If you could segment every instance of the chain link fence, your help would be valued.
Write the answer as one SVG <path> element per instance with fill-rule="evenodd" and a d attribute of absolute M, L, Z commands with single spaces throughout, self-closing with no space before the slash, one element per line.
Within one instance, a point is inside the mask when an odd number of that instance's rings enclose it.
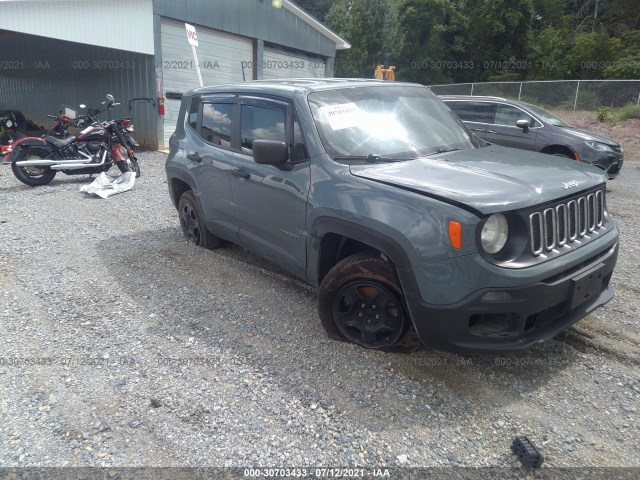
<path fill-rule="evenodd" d="M 499 82 L 469 83 L 429 86 L 435 94 L 442 95 L 461 95 L 496 96 L 523 101 L 549 108 L 565 110 L 583 110 L 594 111 L 602 107 L 618 108 L 631 104 L 640 104 L 640 80 L 553 80 L 549 81 Z"/>

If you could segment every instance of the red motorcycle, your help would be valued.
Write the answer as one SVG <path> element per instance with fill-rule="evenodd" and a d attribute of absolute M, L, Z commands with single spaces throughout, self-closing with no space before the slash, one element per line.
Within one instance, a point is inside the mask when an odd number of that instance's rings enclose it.
<path fill-rule="evenodd" d="M 102 110 L 89 111 L 89 114 L 79 118 L 75 123 L 78 127 L 88 123 L 90 124 L 76 135 L 61 139 L 49 135 L 44 138 L 28 137 L 20 139 L 13 144 L 7 160 L 11 163 L 12 170 L 17 179 L 30 186 L 38 186 L 47 184 L 52 181 L 58 171 L 70 175 L 92 175 L 107 171 L 115 164 L 121 172 L 134 171 L 137 178 L 141 175 L 139 165 L 131 144 L 125 136 L 126 128 L 122 119 L 117 121 L 111 120 L 111 109 L 120 103 L 114 103 L 113 95 L 107 95 L 106 109 L 109 113 L 109 121 L 98 123 L 97 116 Z"/>

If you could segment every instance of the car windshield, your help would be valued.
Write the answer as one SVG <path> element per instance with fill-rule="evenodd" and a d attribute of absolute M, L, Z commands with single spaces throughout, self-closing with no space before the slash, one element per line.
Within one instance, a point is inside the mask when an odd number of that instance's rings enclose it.
<path fill-rule="evenodd" d="M 568 128 L 574 128 L 570 124 L 558 117 L 544 109 L 535 105 L 530 104 L 526 104 L 529 109 L 530 110 L 539 117 L 540 117 L 545 121 L 550 124 L 556 126 Z"/>
<path fill-rule="evenodd" d="M 363 159 L 382 161 L 403 161 L 431 154 L 478 147 L 471 134 L 456 116 L 437 97 L 424 87 L 381 85 L 330 90 L 312 93 L 308 97 L 309 104 L 324 146 L 328 153 L 338 160 Z"/>

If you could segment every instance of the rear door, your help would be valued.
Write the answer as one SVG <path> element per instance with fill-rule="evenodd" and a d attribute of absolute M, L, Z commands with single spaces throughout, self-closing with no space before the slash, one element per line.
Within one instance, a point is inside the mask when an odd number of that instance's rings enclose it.
<path fill-rule="evenodd" d="M 235 157 L 231 171 L 232 196 L 235 207 L 235 214 L 240 226 L 239 234 L 240 244 L 277 264 L 301 278 L 305 278 L 306 266 L 306 216 L 307 200 L 310 184 L 310 168 L 303 136 L 292 105 L 285 101 L 253 97 L 239 97 L 241 155 Z M 260 165 L 255 162 L 252 155 L 252 142 L 257 139 L 280 140 L 289 144 L 290 161 L 286 166 Z"/>
<path fill-rule="evenodd" d="M 196 180 L 196 188 L 207 226 L 212 233 L 236 243 L 238 227 L 234 217 L 234 206 L 232 201 L 230 167 L 235 156 L 240 154 L 233 149 L 232 141 L 236 118 L 236 99 L 233 95 L 205 96 L 200 102 L 192 101 L 192 112 L 189 117 L 189 124 L 195 134 L 190 135 L 192 140 L 187 152 L 188 167 Z M 197 108 L 197 120 L 193 112 Z"/>
<path fill-rule="evenodd" d="M 495 106 L 487 102 L 460 100 L 446 100 L 445 102 L 475 135 L 483 139 L 485 138 L 488 125 L 493 122 L 493 110 Z"/>
<path fill-rule="evenodd" d="M 485 136 L 486 141 L 509 147 L 531 150 L 535 150 L 537 132 L 540 125 L 532 116 L 516 106 L 503 103 L 495 102 L 495 114 L 493 125 L 488 126 Z M 530 127 L 525 131 L 515 125 L 518 120 L 525 120 L 529 121 Z"/>

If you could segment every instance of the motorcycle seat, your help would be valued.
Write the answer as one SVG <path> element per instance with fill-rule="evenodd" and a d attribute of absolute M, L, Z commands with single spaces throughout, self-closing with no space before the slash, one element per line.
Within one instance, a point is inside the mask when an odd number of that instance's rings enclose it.
<path fill-rule="evenodd" d="M 47 136 L 45 139 L 47 142 L 59 148 L 63 148 L 69 145 L 75 141 L 76 140 L 76 136 L 70 136 L 64 139 L 59 139 L 52 136 Z"/>

